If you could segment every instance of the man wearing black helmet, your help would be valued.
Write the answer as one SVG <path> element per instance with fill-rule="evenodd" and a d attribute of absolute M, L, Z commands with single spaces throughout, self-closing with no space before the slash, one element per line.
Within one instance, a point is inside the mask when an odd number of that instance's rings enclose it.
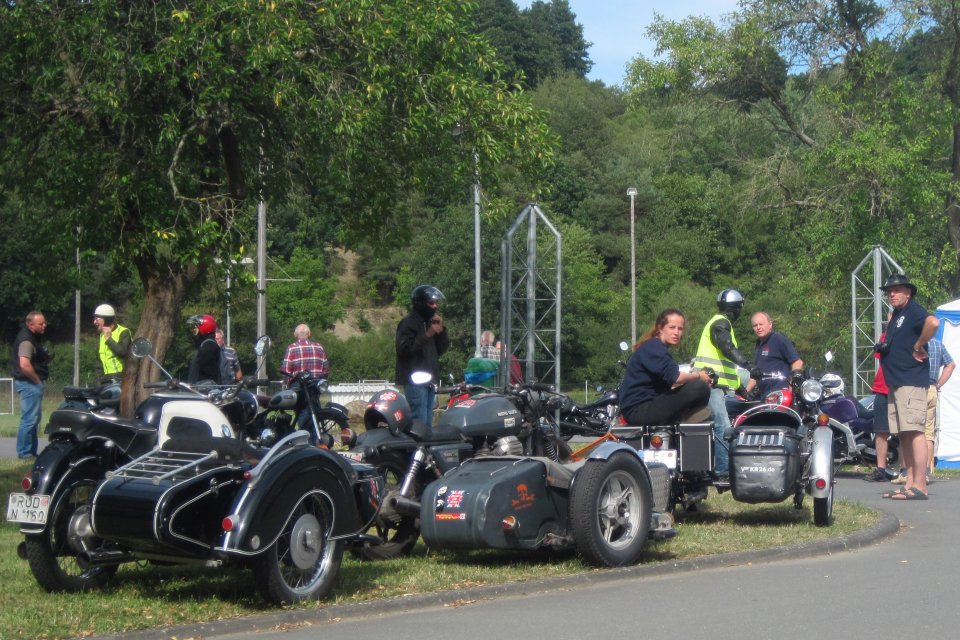
<path fill-rule="evenodd" d="M 737 365 L 752 370 L 752 364 L 739 352 L 732 324 L 739 316 L 743 308 L 745 300 L 741 293 L 734 289 L 724 289 L 717 297 L 718 313 L 711 318 L 703 329 L 693 365 L 695 369 L 711 368 L 717 375 L 717 380 L 711 391 L 709 406 L 714 423 L 715 449 L 715 474 L 721 478 L 729 477 L 729 462 L 724 433 L 731 425 L 726 409 L 724 389 L 736 390 L 740 385 L 740 380 L 736 370 Z"/>
<path fill-rule="evenodd" d="M 439 358 L 449 347 L 448 334 L 441 317 L 437 312 L 439 303 L 445 301 L 445 297 L 435 286 L 421 285 L 414 289 L 411 296 L 412 311 L 398 323 L 396 334 L 396 383 L 404 385 L 404 392 L 410 406 L 412 418 L 432 426 L 432 417 L 436 394 L 436 386 L 439 380 Z"/>
<path fill-rule="evenodd" d="M 220 348 L 215 339 L 215 334 L 217 326 L 215 319 L 210 315 L 198 314 L 190 317 L 187 322 L 188 326 L 193 329 L 193 339 L 197 352 L 191 361 L 186 382 L 195 383 L 202 381 L 211 381 L 215 384 L 220 384 Z"/>
<path fill-rule="evenodd" d="M 899 434 L 903 461 L 909 470 L 907 482 L 902 490 L 884 495 L 896 500 L 927 500 L 926 480 L 928 453 L 924 434 L 926 422 L 927 398 L 930 371 L 926 346 L 939 327 L 939 321 L 914 300 L 917 289 L 904 274 L 892 274 L 880 289 L 885 292 L 893 309 L 893 313 L 886 328 L 885 339 L 875 346 L 888 388 L 888 419 L 890 432 Z"/>

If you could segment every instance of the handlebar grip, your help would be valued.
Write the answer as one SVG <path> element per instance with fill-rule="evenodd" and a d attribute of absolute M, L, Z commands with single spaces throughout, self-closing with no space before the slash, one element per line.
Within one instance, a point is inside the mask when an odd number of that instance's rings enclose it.
<path fill-rule="evenodd" d="M 553 386 L 545 383 L 533 382 L 531 383 L 526 383 L 524 386 L 534 391 L 551 392 L 555 391 Z"/>
<path fill-rule="evenodd" d="M 147 382 L 142 384 L 143 388 L 167 388 L 169 385 L 169 383 L 165 381 L 158 382 Z"/>
<path fill-rule="evenodd" d="M 264 386 L 269 386 L 271 382 L 269 379 L 252 379 L 248 380 L 245 380 L 243 386 L 248 388 Z"/>
<path fill-rule="evenodd" d="M 453 386 L 451 387 L 437 387 L 437 394 L 442 394 L 451 395 L 460 392 L 460 386 Z"/>

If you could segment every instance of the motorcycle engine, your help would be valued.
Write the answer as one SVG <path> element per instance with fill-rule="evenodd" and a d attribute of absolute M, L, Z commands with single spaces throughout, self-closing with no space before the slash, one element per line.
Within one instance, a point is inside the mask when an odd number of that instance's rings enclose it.
<path fill-rule="evenodd" d="M 490 455 L 499 456 L 511 455 L 512 456 L 518 456 L 523 455 L 523 445 L 517 437 L 513 436 L 506 436 L 495 441 L 490 451 Z"/>

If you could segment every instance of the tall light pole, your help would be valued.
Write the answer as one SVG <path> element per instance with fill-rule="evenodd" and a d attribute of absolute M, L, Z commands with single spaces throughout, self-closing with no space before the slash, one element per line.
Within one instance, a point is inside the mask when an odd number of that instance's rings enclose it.
<path fill-rule="evenodd" d="M 630 252 L 631 256 L 630 267 L 631 310 L 631 345 L 635 345 L 637 340 L 636 329 L 636 260 L 635 237 L 635 198 L 638 192 L 636 188 L 630 187 L 626 192 L 630 199 Z"/>
<path fill-rule="evenodd" d="M 481 243 L 480 234 L 481 230 L 480 219 L 480 191 L 479 154 L 475 151 L 473 155 L 474 173 L 473 198 L 474 214 L 474 244 L 475 292 L 475 354 L 480 354 L 481 320 Z"/>

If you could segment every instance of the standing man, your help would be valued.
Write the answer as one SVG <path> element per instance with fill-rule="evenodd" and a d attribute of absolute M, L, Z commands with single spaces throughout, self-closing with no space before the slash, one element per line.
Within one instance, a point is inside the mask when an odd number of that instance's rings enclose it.
<path fill-rule="evenodd" d="M 780 378 L 762 378 L 759 382 L 752 377 L 745 388 L 749 392 L 758 387 L 759 394 L 762 399 L 769 393 L 789 386 L 788 381 L 792 373 L 802 370 L 804 365 L 793 343 L 782 332 L 774 331 L 772 319 L 767 313 L 761 311 L 753 314 L 751 324 L 757 339 L 754 355 L 755 366 L 764 374 L 780 374 Z"/>
<path fill-rule="evenodd" d="M 288 346 L 281 364 L 281 370 L 284 380 L 284 384 L 289 384 L 295 375 L 302 371 L 309 372 L 311 379 L 319 379 L 328 377 L 330 367 L 324 348 L 317 342 L 310 340 L 312 335 L 309 326 L 305 324 L 299 324 L 294 331 L 295 342 Z"/>
<path fill-rule="evenodd" d="M 218 345 L 221 349 L 224 369 L 221 373 L 221 384 L 229 384 L 241 380 L 243 376 L 242 370 L 239 361 L 238 355 L 234 348 L 226 345 L 223 331 L 218 328 L 215 332 L 215 339 Z"/>
<path fill-rule="evenodd" d="M 100 304 L 94 311 L 94 327 L 100 332 L 98 355 L 100 383 L 105 383 L 111 379 L 121 378 L 124 368 L 124 361 L 128 354 L 132 340 L 129 329 L 117 323 L 115 318 L 116 314 L 114 307 L 108 304 Z"/>
<path fill-rule="evenodd" d="M 48 376 L 48 364 L 52 358 L 42 344 L 42 337 L 46 328 L 46 322 L 43 313 L 39 311 L 31 311 L 26 315 L 25 325 L 16 336 L 12 348 L 12 375 L 15 381 L 15 390 L 20 396 L 21 416 L 17 436 L 16 451 L 19 459 L 27 459 L 36 457 L 38 448 L 38 428 L 41 420 L 44 383 Z"/>
<path fill-rule="evenodd" d="M 927 410 L 925 436 L 927 443 L 929 473 L 933 472 L 935 460 L 935 445 L 939 428 L 937 412 L 940 390 L 950 378 L 956 366 L 950 354 L 941 341 L 936 338 L 931 338 L 927 344 L 929 367 L 929 385 L 927 399 Z"/>
<path fill-rule="evenodd" d="M 893 313 L 886 330 L 886 340 L 876 345 L 889 391 L 888 398 L 889 427 L 892 433 L 899 433 L 901 444 L 901 455 L 908 470 L 908 479 L 902 491 L 890 495 L 893 500 L 927 500 L 926 474 L 928 454 L 926 440 L 924 436 L 929 378 L 928 354 L 925 347 L 938 328 L 940 322 L 915 301 L 916 288 L 904 274 L 892 274 L 881 288 L 889 298 Z"/>
<path fill-rule="evenodd" d="M 736 369 L 737 365 L 752 370 L 752 364 L 739 352 L 732 325 L 739 316 L 743 308 L 745 300 L 741 293 L 734 289 L 724 289 L 717 297 L 718 313 L 712 317 L 702 331 L 696 355 L 692 364 L 694 369 L 712 368 L 717 375 L 717 382 L 712 388 L 708 405 L 714 422 L 715 452 L 715 475 L 719 478 L 729 477 L 729 458 L 724 434 L 731 425 L 725 403 L 725 389 L 735 390 L 741 385 Z"/>
<path fill-rule="evenodd" d="M 411 417 L 431 426 L 436 393 L 436 386 L 439 380 L 439 358 L 449 347 L 448 335 L 441 316 L 437 314 L 438 304 L 446 300 L 440 290 L 430 285 L 420 285 L 414 289 L 411 296 L 412 311 L 398 323 L 396 334 L 396 383 L 405 385 L 405 395 L 411 409 Z M 421 374 L 426 380 L 421 380 L 413 374 Z"/>

